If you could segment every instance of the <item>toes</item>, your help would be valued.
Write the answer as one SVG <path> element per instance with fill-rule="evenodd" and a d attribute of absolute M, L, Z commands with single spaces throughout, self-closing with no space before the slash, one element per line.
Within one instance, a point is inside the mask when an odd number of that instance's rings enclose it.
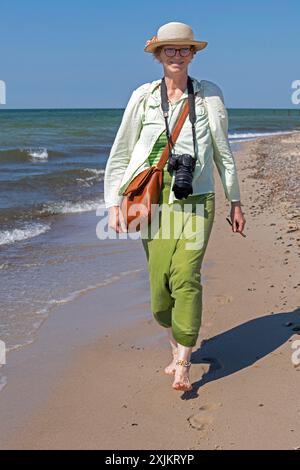
<path fill-rule="evenodd" d="M 175 383 L 175 385 L 173 382 L 172 386 L 174 389 L 179 390 L 180 390 L 180 384 L 179 383 Z"/>
<path fill-rule="evenodd" d="M 181 382 L 174 382 L 172 386 L 175 390 L 184 391 L 190 391 L 192 389 L 192 385 L 187 383 Z"/>
<path fill-rule="evenodd" d="M 185 376 L 180 376 L 180 375 L 176 377 L 176 374 L 174 374 L 175 376 L 173 384 L 173 388 L 174 388 L 177 390 L 183 390 L 183 391 L 192 389 L 192 385 L 191 385 L 189 377 Z"/>
<path fill-rule="evenodd" d="M 170 367 L 166 367 L 165 369 L 165 373 L 169 375 L 174 375 L 175 373 L 175 369 Z"/>
<path fill-rule="evenodd" d="M 175 386 L 173 386 L 174 389 L 178 391 L 190 391 L 192 388 L 192 386 L 189 386 L 189 387 L 185 385 L 181 384 L 183 385 Z"/>

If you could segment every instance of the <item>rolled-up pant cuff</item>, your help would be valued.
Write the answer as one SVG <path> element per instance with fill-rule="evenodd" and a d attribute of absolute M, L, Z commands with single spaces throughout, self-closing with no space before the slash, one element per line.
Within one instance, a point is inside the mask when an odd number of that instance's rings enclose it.
<path fill-rule="evenodd" d="M 197 335 L 185 335 L 181 333 L 175 332 L 177 331 L 173 329 L 173 336 L 174 338 L 177 342 L 179 344 L 186 347 L 192 347 L 196 345 L 198 337 L 198 333 Z"/>
<path fill-rule="evenodd" d="M 156 312 L 153 312 L 153 315 L 156 321 L 163 327 L 167 328 L 171 328 L 172 326 L 172 321 L 171 317 L 172 311 L 172 307 L 169 308 L 165 310 L 161 310 Z"/>

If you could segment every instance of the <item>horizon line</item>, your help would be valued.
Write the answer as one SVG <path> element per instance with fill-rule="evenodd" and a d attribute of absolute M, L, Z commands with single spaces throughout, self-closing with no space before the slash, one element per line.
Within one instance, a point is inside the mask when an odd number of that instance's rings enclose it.
<path fill-rule="evenodd" d="M 76 108 L 72 107 L 56 107 L 50 108 L 44 107 L 22 108 L 7 108 L 1 107 L 4 105 L 0 106 L 0 111 L 23 111 L 46 110 L 54 110 L 58 111 L 69 110 L 79 110 L 77 111 L 84 110 L 125 110 L 125 107 L 80 107 Z M 233 109 L 246 110 L 252 109 L 271 110 L 279 110 L 300 111 L 300 107 L 291 108 L 281 107 L 226 107 L 227 110 Z"/>

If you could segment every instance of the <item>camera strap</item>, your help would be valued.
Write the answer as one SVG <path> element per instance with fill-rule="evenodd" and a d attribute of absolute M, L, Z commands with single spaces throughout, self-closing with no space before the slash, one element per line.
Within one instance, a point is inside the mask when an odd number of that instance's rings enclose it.
<path fill-rule="evenodd" d="M 196 137 L 195 124 L 196 120 L 195 101 L 195 97 L 193 84 L 192 79 L 188 75 L 187 84 L 188 91 L 189 113 L 189 119 L 191 123 L 192 127 L 193 142 L 195 158 L 196 158 Z M 166 126 L 166 133 L 168 141 L 169 147 L 169 153 L 171 155 L 173 146 L 172 139 L 170 132 L 168 120 L 169 114 L 169 104 L 167 92 L 167 87 L 165 82 L 165 78 L 163 76 L 161 83 L 161 104 Z"/>

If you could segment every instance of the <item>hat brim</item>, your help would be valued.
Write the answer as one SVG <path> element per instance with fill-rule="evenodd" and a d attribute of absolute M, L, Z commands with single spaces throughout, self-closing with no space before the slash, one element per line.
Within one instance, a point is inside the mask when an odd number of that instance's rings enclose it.
<path fill-rule="evenodd" d="M 149 44 L 144 47 L 144 52 L 146 52 L 153 53 L 157 47 L 170 44 L 181 45 L 192 45 L 194 46 L 196 51 L 202 50 L 203 49 L 207 46 L 208 42 L 204 41 L 200 41 L 182 40 L 178 40 L 172 39 L 174 40 L 156 41 L 154 42 Z"/>

